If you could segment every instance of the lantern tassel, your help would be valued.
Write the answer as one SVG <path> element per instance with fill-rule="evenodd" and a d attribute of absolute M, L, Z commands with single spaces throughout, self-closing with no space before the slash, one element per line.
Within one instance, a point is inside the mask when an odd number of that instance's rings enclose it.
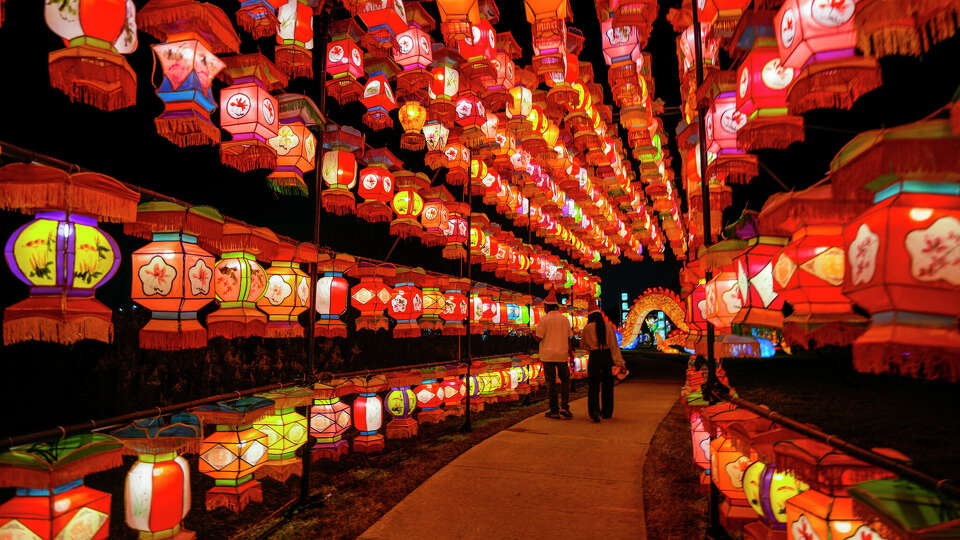
<path fill-rule="evenodd" d="M 352 76 L 344 76 L 339 78 L 335 78 L 327 82 L 326 87 L 328 95 L 334 99 L 342 106 L 358 100 L 363 91 L 363 86 Z"/>
<path fill-rule="evenodd" d="M 338 337 L 343 338 L 347 338 L 347 329 L 344 323 L 338 320 L 329 319 L 319 321 L 315 324 L 314 331 L 315 337 L 333 338 Z"/>
<path fill-rule="evenodd" d="M 448 184 L 455 186 L 462 186 L 467 180 L 468 176 L 466 170 L 458 167 L 447 169 L 445 180 Z"/>
<path fill-rule="evenodd" d="M 402 239 L 410 237 L 420 237 L 422 233 L 422 226 L 414 219 L 404 218 L 400 218 L 392 221 L 390 225 L 389 232 L 392 235 L 398 236 Z"/>
<path fill-rule="evenodd" d="M 293 476 L 299 477 L 302 469 L 302 465 L 299 458 L 295 458 L 290 460 L 271 460 L 255 472 L 255 479 L 269 478 L 278 482 L 283 483 Z"/>
<path fill-rule="evenodd" d="M 386 439 L 399 439 L 415 437 L 418 432 L 418 424 L 417 420 L 411 417 L 397 417 L 387 423 L 386 430 Z"/>
<path fill-rule="evenodd" d="M 292 45 L 277 45 L 275 49 L 275 63 L 277 68 L 292 78 L 302 77 L 313 78 L 312 55 L 311 51 L 294 44 Z"/>
<path fill-rule="evenodd" d="M 369 200 L 361 203 L 356 206 L 356 213 L 358 217 L 366 221 L 373 223 L 381 222 L 385 223 L 391 221 L 392 211 L 384 202 L 377 200 Z"/>
<path fill-rule="evenodd" d="M 421 410 L 418 412 L 417 421 L 421 424 L 438 423 L 442 422 L 445 416 L 443 408 L 437 408 L 430 410 Z"/>
<path fill-rule="evenodd" d="M 208 117 L 202 115 L 196 111 L 190 111 L 187 115 L 177 111 L 171 111 L 163 114 L 154 120 L 158 134 L 180 147 L 220 144 L 221 138 L 220 129 L 211 122 Z"/>
<path fill-rule="evenodd" d="M 340 440 L 333 443 L 317 443 L 311 450 L 311 460 L 315 462 L 321 459 L 325 459 L 335 461 L 339 461 L 340 457 L 345 456 L 349 453 L 349 444 L 344 440 Z"/>
<path fill-rule="evenodd" d="M 917 14 L 918 26 L 922 31 L 925 47 L 929 49 L 936 44 L 953 36 L 956 32 L 958 20 L 958 7 L 956 2 L 933 1 L 935 2 L 925 2 L 925 8 L 931 11 L 920 10 L 921 12 Z"/>
<path fill-rule="evenodd" d="M 80 45 L 51 52 L 48 57 L 49 71 L 51 85 L 66 94 L 73 103 L 78 101 L 102 110 L 111 111 L 135 105 L 137 89 L 135 73 L 121 54 L 102 48 L 85 45 Z"/>
<path fill-rule="evenodd" d="M 419 338 L 422 334 L 420 327 L 416 323 L 406 322 L 404 323 L 398 323 L 393 330 L 393 338 Z"/>
<path fill-rule="evenodd" d="M 805 136 L 802 116 L 789 115 L 768 117 L 760 116 L 753 118 L 737 131 L 737 147 L 745 151 L 751 151 L 759 149 L 785 149 L 795 142 L 804 142 Z"/>
<path fill-rule="evenodd" d="M 325 211 L 340 215 L 354 214 L 356 210 L 356 206 L 353 193 L 348 190 L 331 188 L 321 191 L 321 197 L 322 205 Z"/>
<path fill-rule="evenodd" d="M 443 325 L 442 321 L 438 318 L 429 318 L 425 319 L 421 319 L 418 324 L 421 330 L 441 330 Z"/>
<path fill-rule="evenodd" d="M 22 211 L 28 209 L 72 207 L 73 211 L 96 216 L 100 221 L 121 222 L 129 222 L 136 220 L 138 195 L 134 192 L 105 181 L 114 182 L 108 177 L 94 173 L 75 173 L 69 182 L 67 173 L 46 166 L 23 163 L 11 163 L 0 168 L 0 208 Z"/>
<path fill-rule="evenodd" d="M 86 455 L 67 464 L 58 466 L 52 470 L 44 469 L 33 469 L 15 466 L 5 466 L 0 484 L 4 487 L 23 487 L 41 489 L 48 489 L 50 485 L 61 485 L 88 475 L 123 466 L 123 448 L 119 447 L 115 449 L 98 453 Z"/>
<path fill-rule="evenodd" d="M 92 297 L 82 298 L 51 296 L 33 296 L 11 306 L 4 311 L 3 332 L 5 345 L 28 341 L 37 341 L 52 342 L 67 345 L 86 339 L 110 343 L 113 338 L 112 311 Z"/>
<path fill-rule="evenodd" d="M 384 448 L 384 439 L 382 435 L 376 434 L 378 435 L 361 435 L 354 438 L 353 443 L 353 451 L 360 453 L 374 453 L 382 451 Z"/>
<path fill-rule="evenodd" d="M 270 188 L 275 192 L 282 195 L 306 197 L 309 193 L 308 188 L 302 177 L 295 175 L 277 174 L 275 173 L 267 176 L 267 182 Z"/>
<path fill-rule="evenodd" d="M 151 319 L 139 334 L 140 347 L 144 349 L 168 351 L 203 348 L 207 343 L 207 330 L 200 325 L 197 320 L 165 320 Z"/>
<path fill-rule="evenodd" d="M 460 242 L 451 242 L 446 245 L 442 251 L 442 257 L 448 259 L 456 260 L 458 259 L 462 260 L 466 258 L 467 254 L 465 247 Z"/>
<path fill-rule="evenodd" d="M 443 327 L 441 334 L 443 335 L 458 336 L 466 336 L 466 328 L 462 323 L 453 321 L 447 321 Z"/>
<path fill-rule="evenodd" d="M 866 373 L 891 373 L 907 377 L 954 382 L 960 382 L 960 335 L 955 328 L 920 327 L 905 325 L 871 325 L 867 330 L 853 345 L 853 365 L 855 370 Z"/>
<path fill-rule="evenodd" d="M 278 23 L 276 14 L 269 10 L 263 10 L 258 4 L 252 9 L 257 9 L 261 17 L 255 17 L 253 13 L 249 12 L 246 8 L 242 8 L 237 11 L 236 16 L 237 24 L 249 33 L 253 38 L 258 39 L 274 35 Z"/>
<path fill-rule="evenodd" d="M 756 155 L 746 154 L 728 155 L 719 156 L 708 168 L 708 175 L 716 176 L 724 179 L 731 183 L 743 184 L 748 182 L 758 174 L 758 161 Z"/>
<path fill-rule="evenodd" d="M 407 132 L 402 135 L 400 145 L 402 149 L 414 151 L 419 151 L 425 149 L 425 140 L 422 134 L 415 132 Z"/>
<path fill-rule="evenodd" d="M 865 331 L 866 319 L 862 325 L 851 324 L 843 322 L 834 322 L 823 324 L 798 323 L 784 320 L 783 339 L 790 347 L 799 346 L 809 349 L 814 347 L 835 346 L 846 346 L 851 344 Z"/>
<path fill-rule="evenodd" d="M 229 339 L 242 337 L 263 336 L 265 332 L 266 316 L 254 308 L 234 307 L 232 308 L 222 308 L 209 314 L 207 318 L 208 337 L 212 339 L 218 337 Z"/>
<path fill-rule="evenodd" d="M 225 165 L 235 168 L 243 172 L 247 172 L 258 169 L 276 169 L 277 159 L 276 151 L 266 143 L 256 139 L 244 139 L 246 140 L 225 141 L 221 143 L 221 162 Z"/>
<path fill-rule="evenodd" d="M 296 321 L 268 321 L 265 327 L 264 337 L 269 338 L 281 339 L 288 338 L 302 338 L 304 335 L 303 327 Z"/>
<path fill-rule="evenodd" d="M 421 241 L 425 246 L 432 247 L 440 246 L 446 244 L 446 238 L 442 232 L 438 231 L 424 231 L 421 235 Z"/>
<path fill-rule="evenodd" d="M 218 508 L 224 507 L 234 512 L 240 513 L 250 502 L 262 502 L 263 499 L 261 483 L 253 479 L 242 486 L 233 487 L 225 486 L 217 486 L 208 491 L 205 498 L 205 506 L 208 511 Z"/>
<path fill-rule="evenodd" d="M 360 315 L 355 322 L 357 330 L 373 330 L 371 331 L 385 330 L 389 330 L 389 322 L 383 315 Z"/>
<path fill-rule="evenodd" d="M 852 57 L 843 59 L 813 63 L 804 69 L 790 88 L 787 95 L 788 107 L 791 114 L 800 114 L 814 109 L 829 108 L 849 109 L 862 95 L 875 89 L 881 85 L 882 79 L 879 65 L 874 58 Z"/>

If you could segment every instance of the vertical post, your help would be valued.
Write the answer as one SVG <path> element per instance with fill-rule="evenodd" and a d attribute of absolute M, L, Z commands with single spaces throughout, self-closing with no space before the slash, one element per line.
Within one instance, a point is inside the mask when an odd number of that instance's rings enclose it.
<path fill-rule="evenodd" d="M 705 123 L 706 107 L 698 100 L 697 107 L 698 115 L 698 149 L 700 161 L 701 194 L 703 211 L 703 244 L 706 249 L 712 243 L 710 226 L 711 214 L 709 195 L 709 182 L 707 176 L 706 130 Z M 698 9 L 698 2 L 691 2 L 691 6 L 694 40 L 697 90 L 703 85 L 704 77 L 702 40 Z M 712 405 L 715 401 L 712 392 L 716 381 L 716 366 L 714 354 L 715 331 L 713 324 L 707 321 L 707 380 L 705 384 L 705 396 Z M 719 524 L 718 506 L 719 502 L 719 491 L 711 480 L 708 504 L 709 508 L 709 522 L 707 536 L 711 538 L 720 538 L 726 536 Z M 712 278 L 712 272 L 705 270 L 705 280 L 709 282 Z"/>
<path fill-rule="evenodd" d="M 472 432 L 471 418 L 470 389 L 470 381 L 472 362 L 472 347 L 471 322 L 473 309 L 472 308 L 472 265 L 470 249 L 472 225 L 472 196 L 470 182 L 468 178 L 464 185 L 465 201 L 468 206 L 466 251 L 466 271 L 469 284 L 466 293 L 467 298 L 466 339 L 466 369 L 465 382 L 467 390 L 466 396 L 465 415 L 465 420 L 460 432 Z"/>

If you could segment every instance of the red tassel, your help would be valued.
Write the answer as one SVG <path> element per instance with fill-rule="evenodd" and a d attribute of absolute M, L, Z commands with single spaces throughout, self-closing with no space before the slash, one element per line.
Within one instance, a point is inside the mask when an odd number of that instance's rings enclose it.
<path fill-rule="evenodd" d="M 879 65 L 875 59 L 858 57 L 841 59 L 814 63 L 803 69 L 787 93 L 788 108 L 791 114 L 798 114 L 820 108 L 829 108 L 850 109 L 860 96 L 881 86 L 882 79 Z"/>
<path fill-rule="evenodd" d="M 402 135 L 400 145 L 402 149 L 414 151 L 419 151 L 425 149 L 425 140 L 422 134 L 415 132 L 409 132 Z"/>
<path fill-rule="evenodd" d="M 236 16 L 237 24 L 249 33 L 253 38 L 258 39 L 274 35 L 278 23 L 276 14 L 270 10 L 258 5 L 248 8 L 241 8 L 237 11 Z M 262 16 L 257 19 L 251 11 L 255 10 Z"/>
<path fill-rule="evenodd" d="M 341 440 L 334 443 L 321 443 L 314 446 L 311 450 L 311 460 L 314 462 L 323 459 L 334 461 L 339 461 L 340 457 L 348 455 L 349 451 L 349 445 L 346 440 Z"/>
<path fill-rule="evenodd" d="M 68 345 L 86 339 L 90 339 L 110 343 L 113 337 L 112 312 L 93 297 L 75 298 L 50 295 L 48 296 L 32 296 L 6 309 L 4 313 L 3 332 L 5 345 L 34 340 L 58 343 Z"/>
<path fill-rule="evenodd" d="M 264 337 L 280 339 L 287 338 L 302 338 L 304 335 L 303 327 L 296 321 L 268 321 L 265 328 Z"/>
<path fill-rule="evenodd" d="M 135 73 L 121 54 L 102 48 L 86 45 L 80 45 L 51 52 L 48 57 L 50 81 L 52 86 L 62 91 L 74 102 L 78 101 L 106 111 L 111 111 L 135 105 L 137 85 Z"/>
<path fill-rule="evenodd" d="M 353 193 L 345 189 L 335 188 L 331 188 L 321 191 L 321 197 L 322 205 L 325 211 L 340 215 L 354 214 L 356 210 L 356 205 Z"/>
<path fill-rule="evenodd" d="M 466 328 L 462 323 L 458 322 L 453 322 L 447 321 L 444 325 L 442 331 L 442 335 L 461 336 L 466 336 Z"/>
<path fill-rule="evenodd" d="M 385 330 L 389 329 L 389 322 L 385 316 L 379 315 L 361 315 L 355 320 L 356 329 L 359 330 L 373 330 L 371 331 Z"/>
<path fill-rule="evenodd" d="M 441 330 L 443 326 L 442 321 L 438 318 L 428 318 L 424 319 L 421 319 L 418 324 L 421 330 Z"/>
<path fill-rule="evenodd" d="M 960 339 L 955 328 L 944 329 L 938 328 L 872 326 L 853 344 L 853 365 L 857 371 L 869 373 L 891 373 L 903 376 L 956 383 L 960 381 Z"/>
<path fill-rule="evenodd" d="M 386 438 L 391 439 L 398 439 L 415 437 L 418 432 L 418 425 L 417 420 L 411 417 L 398 417 L 387 423 L 386 430 Z"/>
<path fill-rule="evenodd" d="M 277 159 L 276 151 L 266 143 L 255 139 L 245 139 L 247 140 L 227 141 L 221 143 L 221 162 L 225 165 L 233 167 L 243 172 L 247 172 L 258 169 L 276 169 Z"/>
<path fill-rule="evenodd" d="M 191 111 L 185 115 L 178 113 L 166 112 L 154 121 L 158 134 L 180 147 L 220 144 L 221 138 L 221 133 L 219 128 L 213 125 L 208 116 L 195 111 Z"/>
<path fill-rule="evenodd" d="M 372 223 L 383 222 L 387 222 L 391 221 L 393 213 L 390 207 L 384 202 L 377 200 L 369 200 L 361 203 L 356 206 L 356 213 L 358 217 Z"/>
<path fill-rule="evenodd" d="M 446 245 L 442 251 L 442 257 L 448 259 L 456 260 L 458 259 L 462 260 L 466 258 L 467 252 L 462 243 L 456 242 L 451 242 Z"/>
<path fill-rule="evenodd" d="M 309 194 L 308 187 L 300 175 L 294 173 L 284 172 L 268 174 L 267 180 L 268 184 L 272 190 L 280 194 L 285 195 L 307 196 Z"/>
<path fill-rule="evenodd" d="M 254 476 L 257 479 L 269 478 L 281 483 L 286 482 L 290 477 L 295 476 L 299 477 L 302 469 L 302 465 L 299 458 L 294 458 L 288 463 L 284 463 L 279 460 L 275 463 L 273 460 L 269 461 L 256 471 Z"/>
<path fill-rule="evenodd" d="M 448 184 L 456 186 L 462 186 L 467 181 L 468 177 L 466 169 L 456 167 L 448 169 L 445 179 Z"/>
<path fill-rule="evenodd" d="M 428 106 L 428 110 L 431 118 L 437 119 L 446 124 L 454 120 L 455 108 L 451 100 L 444 99 L 432 101 Z"/>
<path fill-rule="evenodd" d="M 759 149 L 785 149 L 795 142 L 803 142 L 805 137 L 802 116 L 775 116 L 769 117 L 759 116 L 750 120 L 737 131 L 737 147 L 745 151 L 753 151 Z"/>
<path fill-rule="evenodd" d="M 140 348 L 154 350 L 178 350 L 202 348 L 207 345 L 207 330 L 200 325 L 197 320 L 165 320 L 151 319 L 140 332 Z"/>
<path fill-rule="evenodd" d="M 320 320 L 322 321 L 317 321 L 314 328 L 316 337 L 334 338 L 337 337 L 346 338 L 347 334 L 347 329 L 343 322 L 336 320 Z"/>
<path fill-rule="evenodd" d="M 207 318 L 208 335 L 210 339 L 220 337 L 227 339 L 256 336 L 264 336 L 266 328 L 266 315 L 253 308 L 233 307 L 235 308 L 222 308 L 209 314 Z"/>
<path fill-rule="evenodd" d="M 865 325 L 857 325 L 840 322 L 817 325 L 813 324 L 800 324 L 785 320 L 783 332 L 783 340 L 788 346 L 793 347 L 798 345 L 808 349 L 827 346 L 846 346 L 854 342 L 865 331 Z"/>
<path fill-rule="evenodd" d="M 440 246 L 446 244 L 446 238 L 442 231 L 424 230 L 420 237 L 422 242 L 425 246 L 432 247 Z"/>
<path fill-rule="evenodd" d="M 420 424 L 437 423 L 442 422 L 445 416 L 443 409 L 433 409 L 431 410 L 420 410 L 418 413 L 417 420 Z"/>
<path fill-rule="evenodd" d="M 377 131 L 393 127 L 393 120 L 384 110 L 368 110 L 361 118 L 362 122 L 373 130 Z"/>
<path fill-rule="evenodd" d="M 313 65 L 312 52 L 308 49 L 293 44 L 291 45 L 277 45 L 275 49 L 275 63 L 277 68 L 292 78 L 302 77 L 313 78 Z"/>
<path fill-rule="evenodd" d="M 419 338 L 422 334 L 420 327 L 414 323 L 398 323 L 393 330 L 393 334 L 394 338 Z"/>
<path fill-rule="evenodd" d="M 363 91 L 363 86 L 353 76 L 345 76 L 340 78 L 334 78 L 326 83 L 327 94 L 342 106 L 358 100 Z"/>
<path fill-rule="evenodd" d="M 205 502 L 206 510 L 210 511 L 216 508 L 224 507 L 234 512 L 241 512 L 250 502 L 262 502 L 263 499 L 261 483 L 255 480 L 252 480 L 243 485 L 235 487 L 225 486 L 217 486 L 208 491 L 206 495 Z"/>
<path fill-rule="evenodd" d="M 422 226 L 415 219 L 407 218 L 399 218 L 392 221 L 390 225 L 389 232 L 392 235 L 398 236 L 401 238 L 416 237 L 420 237 L 422 233 Z"/>
<path fill-rule="evenodd" d="M 374 453 L 382 451 L 384 448 L 384 440 L 383 435 L 378 434 L 376 435 L 361 435 L 354 438 L 353 445 L 353 451 L 360 453 Z"/>

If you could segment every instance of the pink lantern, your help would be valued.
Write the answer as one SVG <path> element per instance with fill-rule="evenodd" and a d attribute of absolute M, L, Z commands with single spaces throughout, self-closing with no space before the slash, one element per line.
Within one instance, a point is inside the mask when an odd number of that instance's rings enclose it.
<path fill-rule="evenodd" d="M 612 17 L 601 23 L 603 57 L 608 66 L 622 62 L 636 62 L 640 57 L 639 35 L 636 27 L 630 25 L 614 26 Z"/>
<path fill-rule="evenodd" d="M 755 46 L 743 60 L 738 72 L 737 112 L 746 118 L 746 123 L 737 133 L 738 146 L 747 151 L 762 148 L 785 148 L 794 142 L 804 141 L 803 117 L 786 115 L 786 99 L 787 89 L 794 79 L 794 69 L 782 66 L 776 47 Z"/>
<path fill-rule="evenodd" d="M 713 104 L 706 117 L 706 138 L 708 145 L 707 151 L 713 154 L 732 153 L 742 153 L 737 149 L 736 133 L 746 122 L 746 117 L 737 111 L 736 102 L 736 96 L 732 93 L 723 93 L 716 97 Z"/>

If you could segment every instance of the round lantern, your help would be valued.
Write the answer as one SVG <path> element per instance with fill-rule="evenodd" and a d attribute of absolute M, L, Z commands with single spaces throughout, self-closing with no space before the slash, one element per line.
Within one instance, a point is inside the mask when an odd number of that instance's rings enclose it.
<path fill-rule="evenodd" d="M 467 220 L 464 216 L 469 212 L 469 204 L 461 202 L 451 202 L 446 204 L 448 215 L 447 225 L 443 232 L 446 243 L 442 253 L 443 257 L 449 259 L 465 259 L 467 254 L 464 244 L 467 240 Z"/>
<path fill-rule="evenodd" d="M 175 452 L 156 454 L 140 454 L 125 478 L 124 494 L 125 522 L 131 528 L 142 532 L 155 534 L 167 531 L 179 532 L 180 524 L 189 512 L 191 503 L 190 468 L 186 460 Z"/>
<path fill-rule="evenodd" d="M 440 383 L 436 380 L 430 379 L 413 389 L 417 397 L 417 402 L 419 410 L 417 418 L 420 424 L 441 422 L 444 417 L 444 411 L 441 407 L 444 405 L 443 394 L 443 390 Z"/>
<path fill-rule="evenodd" d="M 447 411 L 449 412 L 458 407 L 466 395 L 467 390 L 464 382 L 458 377 L 453 377 L 445 380 L 441 383 L 444 405 Z"/>
<path fill-rule="evenodd" d="M 423 199 L 416 189 L 412 187 L 406 187 L 401 189 L 393 196 L 392 207 L 396 215 L 390 226 L 390 234 L 399 236 L 401 238 L 406 238 L 410 236 L 419 236 L 422 230 L 422 228 L 417 219 L 423 210 L 424 206 Z"/>
<path fill-rule="evenodd" d="M 778 530 L 783 530 L 787 521 L 786 508 L 786 500 L 807 489 L 806 485 L 799 481 L 790 473 L 776 470 L 774 466 L 758 461 L 753 461 L 742 473 L 742 485 L 743 493 L 752 508 L 768 526 Z"/>
<path fill-rule="evenodd" d="M 313 9 L 305 2 L 301 0 L 281 0 L 282 5 L 278 8 L 276 33 L 275 62 L 278 68 L 290 77 L 302 77 L 313 78 L 313 62 L 312 51 L 314 44 L 313 17 Z"/>
<path fill-rule="evenodd" d="M 460 92 L 455 102 L 455 118 L 457 125 L 464 129 L 459 138 L 468 146 L 473 149 L 477 148 L 484 142 L 485 136 L 480 128 L 486 121 L 487 116 L 485 106 L 481 100 L 471 91 L 467 90 Z"/>
<path fill-rule="evenodd" d="M 318 316 L 314 330 L 316 335 L 329 338 L 336 337 L 346 337 L 347 331 L 346 327 L 339 317 L 346 311 L 348 300 L 349 284 L 343 276 L 355 263 L 355 259 L 351 256 L 344 254 L 322 254 L 318 257 L 317 268 L 318 272 L 322 272 L 322 276 L 318 279 L 316 287 L 316 309 Z"/>
<path fill-rule="evenodd" d="M 449 222 L 449 213 L 447 207 L 454 198 L 444 186 L 435 186 L 423 191 L 424 205 L 420 217 L 422 227 L 421 242 L 427 246 L 439 246 L 447 243 L 446 232 Z"/>
<path fill-rule="evenodd" d="M 359 433 L 353 440 L 353 448 L 355 452 L 368 453 L 382 450 L 384 445 L 384 436 L 378 432 L 382 425 L 383 402 L 374 392 L 363 392 L 358 395 L 353 404 L 353 411 L 354 425 Z"/>
<path fill-rule="evenodd" d="M 327 187 L 321 193 L 324 209 L 339 215 L 349 214 L 355 212 L 355 203 L 352 190 L 357 181 L 357 171 L 356 158 L 352 152 L 341 150 L 331 150 L 324 153 L 322 162 L 321 173 Z"/>
<path fill-rule="evenodd" d="M 330 392 L 322 392 L 314 401 L 314 405 L 310 408 L 309 435 L 316 439 L 316 443 L 312 449 L 312 459 L 323 458 L 337 460 L 348 452 L 349 446 L 342 436 L 352 426 L 351 407 L 340 400 L 339 396 L 334 395 Z"/>
<path fill-rule="evenodd" d="M 401 148 L 408 150 L 417 151 L 422 150 L 425 145 L 425 140 L 421 131 L 427 119 L 427 110 L 423 105 L 416 101 L 407 101 L 400 107 L 399 114 L 399 119 L 404 129 L 404 133 L 401 137 Z"/>
<path fill-rule="evenodd" d="M 390 439 L 414 437 L 418 431 L 418 421 L 411 416 L 417 404 L 417 396 L 409 386 L 394 387 L 386 395 L 384 405 L 393 418 L 386 425 L 386 438 Z"/>
<path fill-rule="evenodd" d="M 443 154 L 446 160 L 445 165 L 448 169 L 446 176 L 446 182 L 451 185 L 459 186 L 464 184 L 468 177 L 468 172 L 471 162 L 471 153 L 470 149 L 458 140 L 449 141 L 443 151 Z"/>

